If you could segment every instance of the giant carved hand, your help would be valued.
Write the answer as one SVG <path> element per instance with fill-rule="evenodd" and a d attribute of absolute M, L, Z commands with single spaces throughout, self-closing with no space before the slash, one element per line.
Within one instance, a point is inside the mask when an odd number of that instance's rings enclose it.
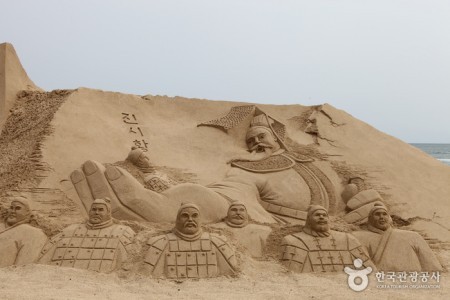
<path fill-rule="evenodd" d="M 172 222 L 175 220 L 177 211 L 182 202 L 191 202 L 197 204 L 200 208 L 205 222 L 217 222 L 227 214 L 228 202 L 222 197 L 209 189 L 197 184 L 180 184 L 161 193 L 157 193 L 153 191 L 146 189 L 129 173 L 120 167 L 112 166 L 104 167 L 101 163 L 90 160 L 84 163 L 81 168 L 76 170 L 71 173 L 70 178 L 85 209 L 88 210 L 93 200 L 97 198 L 110 197 L 114 217 L 118 219 L 135 220 L 144 220 L 154 222 Z"/>

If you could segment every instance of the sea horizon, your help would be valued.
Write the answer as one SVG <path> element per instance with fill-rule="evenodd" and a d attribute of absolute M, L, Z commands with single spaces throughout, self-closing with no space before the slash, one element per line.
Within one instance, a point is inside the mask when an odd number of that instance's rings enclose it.
<path fill-rule="evenodd" d="M 411 145 L 421 150 L 435 158 L 440 161 L 450 166 L 450 143 L 408 143 Z"/>

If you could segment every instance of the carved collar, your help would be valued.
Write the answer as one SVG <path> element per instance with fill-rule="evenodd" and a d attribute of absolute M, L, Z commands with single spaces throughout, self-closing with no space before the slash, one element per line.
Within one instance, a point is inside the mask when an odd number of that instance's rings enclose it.
<path fill-rule="evenodd" d="M 234 228 L 242 228 L 246 226 L 247 226 L 248 222 L 248 221 L 247 219 L 244 223 L 240 224 L 235 224 L 231 222 L 229 222 L 231 221 L 227 219 L 229 218 L 225 218 L 225 220 L 224 220 L 227 225 Z"/>
<path fill-rule="evenodd" d="M 88 221 L 86 224 L 86 226 L 87 228 L 92 230 L 95 229 L 101 229 L 112 226 L 114 224 L 112 220 L 113 219 L 110 219 L 106 221 L 98 224 L 93 224 Z"/>
<path fill-rule="evenodd" d="M 309 235 L 316 237 L 329 237 L 331 233 L 330 232 L 330 231 L 321 232 L 315 231 L 310 228 L 306 226 L 304 227 L 303 228 L 303 232 L 304 232 Z"/>
<path fill-rule="evenodd" d="M 176 228 L 173 228 L 172 232 L 178 237 L 183 240 L 188 241 L 193 241 L 198 240 L 201 236 L 203 232 L 202 228 L 200 228 L 198 232 L 194 234 L 185 234 L 181 232 Z"/>

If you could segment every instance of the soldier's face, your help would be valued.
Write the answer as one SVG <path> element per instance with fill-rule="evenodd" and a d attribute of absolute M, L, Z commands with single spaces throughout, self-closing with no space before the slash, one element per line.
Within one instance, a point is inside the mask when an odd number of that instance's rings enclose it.
<path fill-rule="evenodd" d="M 312 230 L 319 232 L 325 232 L 329 230 L 329 220 L 328 213 L 324 210 L 317 210 L 310 216 L 309 220 L 309 224 Z"/>
<path fill-rule="evenodd" d="M 143 168 L 150 167 L 151 167 L 150 162 L 148 156 L 144 153 L 142 153 L 139 157 L 136 164 L 140 167 L 145 167 Z"/>
<path fill-rule="evenodd" d="M 250 128 L 246 136 L 246 143 L 248 148 L 251 152 L 255 151 L 258 153 L 262 152 L 266 152 L 266 149 L 270 149 L 272 152 L 276 151 L 281 148 L 276 139 L 270 131 L 271 130 L 261 127 L 257 127 L 255 128 Z"/>
<path fill-rule="evenodd" d="M 181 232 L 185 234 L 194 234 L 198 232 L 200 228 L 199 227 L 200 222 L 199 218 L 200 218 L 198 210 L 194 208 L 188 207 L 189 208 L 184 208 L 179 214 L 176 221 L 176 228 Z"/>
<path fill-rule="evenodd" d="M 227 219 L 233 224 L 239 225 L 243 224 L 247 221 L 248 217 L 248 215 L 245 206 L 241 205 L 234 205 L 229 208 L 227 216 Z"/>
<path fill-rule="evenodd" d="M 111 217 L 108 211 L 107 206 L 103 204 L 96 203 L 91 206 L 91 208 L 89 214 L 89 219 L 90 223 L 95 224 L 99 224 L 104 222 L 110 219 Z"/>
<path fill-rule="evenodd" d="M 373 226 L 379 229 L 384 231 L 388 229 L 390 226 L 390 218 L 388 214 L 385 210 L 376 210 L 376 211 L 372 213 L 369 217 L 369 223 Z"/>
<path fill-rule="evenodd" d="M 13 201 L 12 200 L 8 213 L 6 223 L 9 227 L 27 218 L 30 213 L 30 211 L 26 206 L 19 202 Z"/>

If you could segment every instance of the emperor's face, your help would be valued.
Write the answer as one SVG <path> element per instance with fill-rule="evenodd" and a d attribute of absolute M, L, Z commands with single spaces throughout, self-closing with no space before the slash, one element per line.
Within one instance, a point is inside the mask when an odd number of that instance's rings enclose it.
<path fill-rule="evenodd" d="M 272 153 L 280 149 L 280 146 L 276 138 L 268 128 L 260 127 L 255 127 L 249 129 L 246 136 L 246 143 L 248 148 L 251 152 L 255 151 L 257 153 L 263 152 L 267 152 L 268 149 Z"/>
<path fill-rule="evenodd" d="M 237 225 L 241 225 L 245 223 L 248 219 L 248 216 L 247 211 L 244 205 L 231 205 L 228 211 L 227 218 L 230 223 Z"/>
<path fill-rule="evenodd" d="M 388 229 L 390 226 L 390 218 L 388 214 L 385 210 L 381 209 L 377 209 L 379 210 L 376 210 L 370 215 L 368 220 L 370 224 L 376 228 L 377 228 L 384 231 Z"/>
<path fill-rule="evenodd" d="M 89 214 L 89 219 L 90 223 L 95 224 L 99 224 L 107 221 L 112 218 L 111 217 L 111 216 L 106 205 L 105 204 L 97 203 L 93 203 L 91 207 Z"/>
<path fill-rule="evenodd" d="M 192 207 L 188 207 L 181 210 L 177 217 L 176 224 L 176 226 L 177 230 L 184 234 L 191 235 L 197 233 L 200 229 L 200 220 L 199 211 L 196 209 Z"/>
<path fill-rule="evenodd" d="M 7 215 L 6 223 L 8 226 L 12 226 L 17 223 L 25 219 L 29 216 L 30 212 L 30 211 L 25 205 L 21 203 L 16 201 L 12 201 Z"/>
<path fill-rule="evenodd" d="M 328 214 L 325 210 L 319 209 L 320 210 L 316 210 L 308 219 L 308 222 L 311 229 L 318 232 L 325 232 L 329 231 L 329 218 Z"/>

